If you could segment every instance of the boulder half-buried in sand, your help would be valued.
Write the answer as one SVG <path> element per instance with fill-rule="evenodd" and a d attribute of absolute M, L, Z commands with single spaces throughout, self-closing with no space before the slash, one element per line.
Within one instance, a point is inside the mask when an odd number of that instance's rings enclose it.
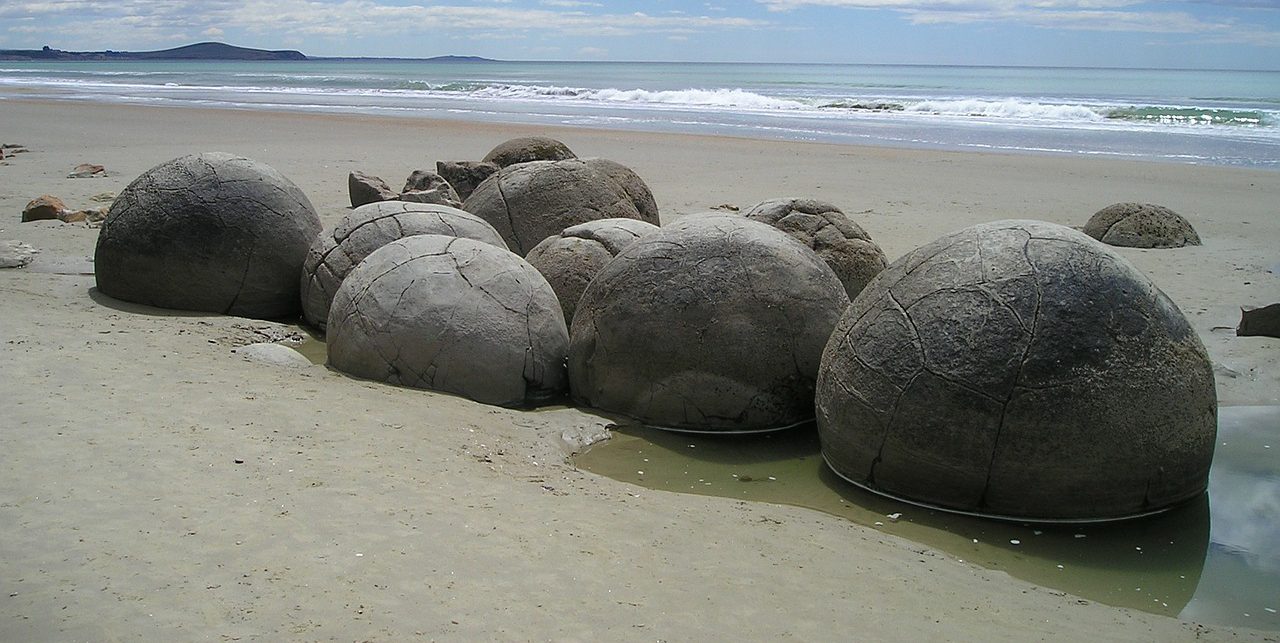
<path fill-rule="evenodd" d="M 855 298 L 870 280 L 888 265 L 885 254 L 865 230 L 833 204 L 813 199 L 782 198 L 761 202 L 744 213 L 747 218 L 774 226 L 812 248 L 833 270 L 843 283 L 850 298 Z"/>
<path fill-rule="evenodd" d="M 629 416 L 651 426 L 688 431 L 727 433 L 769 431 L 793 426 L 813 418 L 813 386 L 822 349 L 849 299 L 835 274 L 808 248 L 775 228 L 734 215 L 714 214 L 687 218 L 631 243 L 593 279 L 580 300 L 572 323 L 569 368 L 573 398 L 585 405 Z"/>
<path fill-rule="evenodd" d="M 587 286 L 597 273 L 622 250 L 641 237 L 659 230 L 657 226 L 636 219 L 613 218 L 592 221 L 567 228 L 561 234 L 548 237 L 531 250 L 525 258 L 547 279 L 559 298 L 566 321 L 571 323 L 578 302 Z"/>
<path fill-rule="evenodd" d="M 389 201 L 365 204 L 342 217 L 334 228 L 320 234 L 310 248 L 304 261 L 300 287 L 303 313 L 307 322 L 321 329 L 325 328 L 331 303 L 342 281 L 352 269 L 374 251 L 390 242 L 413 235 L 436 234 L 473 239 L 506 249 L 506 245 L 496 231 L 482 219 L 458 209 L 439 205 Z"/>
<path fill-rule="evenodd" d="M 566 388 L 565 359 L 568 343 L 566 326 L 553 290 L 536 270 L 520 257 L 493 245 L 467 239 L 437 235 L 418 235 L 394 241 L 373 252 L 348 275 L 334 298 L 328 323 L 329 365 L 355 376 L 406 386 L 456 394 L 482 403 L 512 407 L 534 404 L 562 395 Z"/>
<path fill-rule="evenodd" d="M 1125 247 L 1150 248 L 1172 248 L 1202 244 L 1199 235 L 1185 218 L 1164 206 L 1142 203 L 1123 202 L 1111 205 L 1095 213 L 1083 228 L 1084 233 L 1109 245 Z"/>
<path fill-rule="evenodd" d="M 874 279 L 843 315 L 825 350 L 817 386 L 817 415 L 823 455 L 833 470 L 858 485 L 899 498 L 951 510 L 1033 520 L 1105 520 L 1154 513 L 1204 492 L 1216 433 L 1216 397 L 1212 366 L 1197 335 L 1170 299 L 1115 251 L 1067 227 L 1036 221 L 1001 221 L 963 229 L 907 254 Z"/>
<path fill-rule="evenodd" d="M 305 195 L 294 184 L 267 165 L 222 152 L 185 156 L 160 164 L 137 178 L 117 196 L 101 229 L 95 252 L 97 286 L 103 293 L 117 299 L 166 308 L 203 311 L 258 318 L 278 318 L 296 315 L 299 310 L 299 274 L 308 248 L 321 229 L 319 218 Z"/>
<path fill-rule="evenodd" d="M 487 179 L 477 187 L 464 204 L 464 209 L 488 221 L 502 236 L 511 250 L 522 256 L 547 237 L 560 234 L 566 228 L 589 221 L 610 218 L 631 218 L 658 225 L 658 217 L 641 213 L 632 198 L 618 182 L 595 166 L 580 159 L 558 161 L 535 161 L 507 167 Z"/>

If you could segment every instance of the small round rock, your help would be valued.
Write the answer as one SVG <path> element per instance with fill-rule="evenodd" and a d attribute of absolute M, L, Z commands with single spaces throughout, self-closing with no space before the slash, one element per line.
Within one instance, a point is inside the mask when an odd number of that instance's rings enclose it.
<path fill-rule="evenodd" d="M 563 143 L 555 139 L 542 136 L 533 136 L 510 139 L 496 146 L 481 161 L 503 167 L 533 161 L 556 161 L 577 158 L 575 154 Z"/>
<path fill-rule="evenodd" d="M 438 234 L 472 239 L 506 249 L 505 243 L 495 229 L 482 219 L 459 209 L 443 205 L 390 201 L 365 204 L 344 215 L 333 229 L 320 234 L 310 248 L 304 260 L 301 281 L 301 297 L 304 320 L 323 330 L 326 326 L 330 305 L 342 281 L 352 269 L 371 253 L 386 244 L 404 237 L 421 234 Z"/>
<path fill-rule="evenodd" d="M 886 255 L 865 230 L 834 205 L 820 200 L 800 198 L 779 198 L 765 201 L 752 207 L 744 213 L 747 218 L 774 226 L 812 248 L 832 269 L 840 279 L 851 299 L 855 298 L 870 280 L 888 265 Z"/>
<path fill-rule="evenodd" d="M 636 219 L 612 218 L 592 221 L 567 228 L 561 234 L 548 237 L 532 249 L 525 259 L 546 278 L 559 298 L 565 319 L 571 323 L 579 300 L 592 278 L 621 251 L 639 238 L 660 230 L 657 226 Z"/>
<path fill-rule="evenodd" d="M 522 256 L 547 237 L 558 235 L 568 227 L 594 220 L 610 218 L 631 218 L 658 225 L 656 213 L 649 214 L 641 213 L 633 199 L 619 183 L 592 164 L 578 159 L 557 161 L 534 161 L 506 167 L 482 182 L 467 199 L 463 208 L 489 222 L 501 235 L 511 250 Z"/>
<path fill-rule="evenodd" d="M 347 276 L 335 296 L 328 321 L 329 364 L 338 370 L 360 377 L 405 386 L 455 394 L 488 404 L 515 407 L 539 403 L 562 395 L 566 388 L 565 358 L 569 339 L 558 301 L 544 278 L 523 259 L 494 245 L 468 239 L 438 235 L 416 235 L 391 242 L 374 251 Z"/>
<path fill-rule="evenodd" d="M 572 396 L 585 405 L 628 416 L 655 427 L 697 432 L 740 433 L 783 429 L 813 419 L 813 388 L 821 352 L 837 319 L 850 301 L 835 274 L 808 248 L 775 228 L 734 215 L 704 215 L 686 218 L 634 241 L 596 275 L 580 299 L 572 324 L 569 366 Z"/>
<path fill-rule="evenodd" d="M 267 165 L 226 153 L 201 153 L 164 162 L 138 177 L 116 197 L 100 230 L 95 252 L 96 287 L 103 293 L 117 299 L 164 308 L 201 311 L 267 319 L 295 316 L 299 310 L 299 276 L 306 251 L 321 229 L 321 223 L 309 200 L 292 182 Z"/>
<path fill-rule="evenodd" d="M 1107 206 L 1093 215 L 1083 228 L 1083 232 L 1093 238 L 1112 246 L 1144 248 L 1173 248 L 1191 245 L 1201 245 L 1201 240 L 1197 232 L 1185 218 L 1166 207 L 1148 203 L 1123 202 Z"/>
<path fill-rule="evenodd" d="M 818 426 L 824 458 L 837 474 L 865 488 L 929 506 L 1008 518 L 1054 521 L 1116 519 L 1160 511 L 1204 493 L 1214 448 L 1217 405 L 1212 365 L 1197 334 L 1171 300 L 1117 252 L 1068 227 L 1038 221 L 1012 220 L 978 225 L 947 235 L 902 257 L 874 279 L 843 315 L 824 351 L 816 392 Z"/>

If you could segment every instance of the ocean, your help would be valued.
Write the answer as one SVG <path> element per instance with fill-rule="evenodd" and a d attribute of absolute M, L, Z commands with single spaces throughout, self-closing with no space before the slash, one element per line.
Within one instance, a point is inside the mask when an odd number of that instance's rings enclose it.
<path fill-rule="evenodd" d="M 1280 169 L 1280 72 L 888 65 L 575 62 L 498 62 L 316 59 L 287 62 L 134 61 L 128 62 L 0 62 L 0 91 L 0 100 L 17 96 L 72 100 L 201 107 L 355 113 L 607 128 L 899 147 L 1076 155 Z"/>

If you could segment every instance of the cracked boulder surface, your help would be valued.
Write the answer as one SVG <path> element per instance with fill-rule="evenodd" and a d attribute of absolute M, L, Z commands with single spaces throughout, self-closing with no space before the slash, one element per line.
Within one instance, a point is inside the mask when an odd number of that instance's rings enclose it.
<path fill-rule="evenodd" d="M 566 228 L 594 220 L 613 218 L 631 218 L 658 225 L 658 216 L 641 214 L 632 198 L 621 185 L 607 174 L 585 161 L 572 159 L 560 161 L 534 161 L 506 167 L 480 184 L 466 200 L 464 209 L 488 221 L 502 236 L 511 250 L 522 256 L 547 237 L 558 235 Z"/>
<path fill-rule="evenodd" d="M 833 272 L 808 248 L 775 228 L 734 215 L 704 215 L 684 219 L 639 239 L 621 251 L 587 286 L 573 318 L 569 362 L 570 388 L 574 399 L 585 405 L 625 415 L 655 427 L 687 431 L 726 433 L 769 431 L 812 420 L 814 383 L 822 350 L 849 298 Z"/>
<path fill-rule="evenodd" d="M 500 235 L 485 221 L 465 211 L 442 205 L 390 201 L 372 203 L 362 206 L 343 216 L 332 230 L 322 232 L 312 244 L 305 257 L 301 279 L 301 300 L 304 319 L 310 324 L 322 330 L 326 328 L 329 310 L 334 296 L 342 282 L 351 270 L 374 251 L 390 242 L 413 235 L 434 234 L 471 239 L 507 249 Z"/>
<path fill-rule="evenodd" d="M 660 219 L 658 206 L 652 192 L 644 181 L 630 168 L 618 162 L 602 158 L 588 158 L 583 160 L 586 164 L 614 180 L 632 200 L 643 221 L 656 223 Z"/>
<path fill-rule="evenodd" d="M 782 198 L 764 201 L 743 213 L 747 218 L 774 226 L 812 248 L 832 269 L 841 280 L 850 299 L 855 298 L 872 278 L 887 267 L 888 261 L 882 249 L 873 241 L 868 233 L 835 205 L 819 200 L 799 198 Z"/>
<path fill-rule="evenodd" d="M 492 163 L 502 168 L 517 164 L 535 161 L 556 161 L 578 158 L 564 143 L 552 138 L 540 136 L 512 138 L 496 146 L 482 159 L 481 163 Z"/>
<path fill-rule="evenodd" d="M 513 407 L 527 406 L 562 396 L 568 385 L 564 361 L 568 348 L 568 332 L 556 296 L 544 278 L 523 259 L 497 246 L 469 239 L 437 235 L 418 235 L 394 241 L 374 251 L 346 277 L 334 298 L 328 324 L 329 364 L 339 370 L 358 377 L 404 386 L 456 394 L 486 404 Z"/>
<path fill-rule="evenodd" d="M 1083 232 L 1093 238 L 1112 246 L 1144 248 L 1172 248 L 1202 244 L 1199 235 L 1185 218 L 1164 206 L 1143 203 L 1123 202 L 1107 206 L 1093 215 L 1083 228 Z"/>
<path fill-rule="evenodd" d="M 588 222 L 567 228 L 561 234 L 548 237 L 531 250 L 525 259 L 547 279 L 559 298 L 566 321 L 571 322 L 582 294 L 593 277 L 622 250 L 638 239 L 659 230 L 657 226 L 636 219 L 612 218 Z"/>
<path fill-rule="evenodd" d="M 1172 301 L 1122 256 L 1083 234 L 1063 226 L 1037 221 L 1013 220 L 977 225 L 946 236 L 904 256 L 875 278 L 842 316 L 824 352 L 815 397 L 823 457 L 838 475 L 872 490 L 934 507 L 1011 518 L 1045 520 L 1105 520 L 1156 512 L 1204 493 L 1216 434 L 1216 396 L 1212 366 L 1201 341 Z"/>
<path fill-rule="evenodd" d="M 97 288 L 104 294 L 122 300 L 164 308 L 210 312 L 270 320 L 298 315 L 299 309 L 299 274 L 309 246 L 322 229 L 319 217 L 303 192 L 271 167 L 246 158 L 222 153 L 201 153 L 164 162 L 139 176 L 117 196 L 100 231 L 95 252 Z"/>

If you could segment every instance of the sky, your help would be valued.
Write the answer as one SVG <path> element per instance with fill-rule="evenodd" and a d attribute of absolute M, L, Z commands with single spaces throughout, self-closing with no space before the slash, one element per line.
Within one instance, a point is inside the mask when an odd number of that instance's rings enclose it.
<path fill-rule="evenodd" d="M 310 56 L 426 57 L 453 54 L 515 60 L 603 60 L 1075 66 L 1280 70 L 1280 0 L 901 0 L 491 0 L 430 2 L 421 0 L 0 0 L 0 48 L 38 48 L 45 45 L 72 51 L 159 49 L 208 40 L 267 49 L 297 49 Z"/>

